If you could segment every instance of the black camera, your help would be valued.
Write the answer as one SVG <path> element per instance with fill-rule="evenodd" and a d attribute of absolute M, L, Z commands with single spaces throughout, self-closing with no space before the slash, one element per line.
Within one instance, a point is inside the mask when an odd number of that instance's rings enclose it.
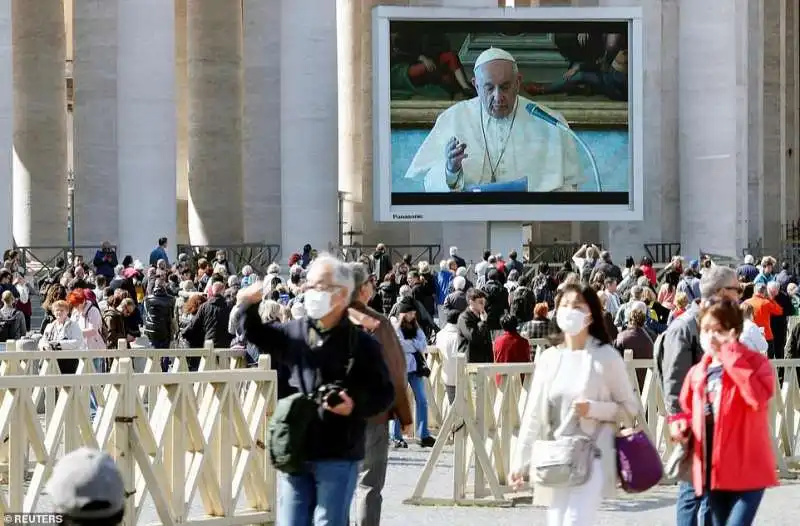
<path fill-rule="evenodd" d="M 56 342 L 51 342 L 50 345 L 51 350 L 58 351 L 62 350 L 61 345 L 60 343 Z"/>
<path fill-rule="evenodd" d="M 343 390 L 340 386 L 333 384 L 325 384 L 318 387 L 316 394 L 316 400 L 319 405 L 327 404 L 331 408 L 338 406 L 344 401 L 340 395 Z"/>

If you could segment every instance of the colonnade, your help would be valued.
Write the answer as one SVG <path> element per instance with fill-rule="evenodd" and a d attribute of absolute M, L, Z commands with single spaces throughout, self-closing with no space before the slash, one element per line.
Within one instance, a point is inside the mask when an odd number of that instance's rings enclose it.
<path fill-rule="evenodd" d="M 75 238 L 78 244 L 118 243 L 120 252 L 144 258 L 160 236 L 195 244 L 278 243 L 285 256 L 308 243 L 323 250 L 339 240 L 337 190 L 344 192 L 344 230 L 361 232 L 354 239 L 368 245 L 380 240 L 392 244 L 454 243 L 472 260 L 490 242 L 487 223 L 377 224 L 372 220 L 371 9 L 376 4 L 476 7 L 548 5 L 642 6 L 644 21 L 644 145 L 644 222 L 536 224 L 530 234 L 537 242 L 597 239 L 621 256 L 642 254 L 642 243 L 682 241 L 685 255 L 703 249 L 731 256 L 758 237 L 775 237 L 780 222 L 800 214 L 800 178 L 798 174 L 798 10 L 795 2 L 650 0 L 139 0 L 0 0 L 0 186 L 14 190 L 0 193 L 0 245 L 64 245 L 67 241 L 67 171 L 74 168 Z M 67 120 L 66 65 L 74 84 L 72 121 Z"/>
<path fill-rule="evenodd" d="M 68 171 L 74 174 L 74 236 L 77 245 L 97 245 L 107 240 L 117 243 L 119 252 L 145 258 L 160 236 L 168 236 L 172 249 L 178 241 L 201 245 L 227 245 L 243 243 L 279 243 L 292 252 L 307 242 L 324 249 L 337 241 L 336 96 L 336 46 L 335 3 L 316 0 L 244 1 L 192 0 L 0 0 L 0 186 L 14 189 L 0 197 L 0 246 L 65 246 L 68 242 Z M 73 96 L 68 97 L 66 78 L 72 78 Z M 282 223 L 296 225 L 283 234 Z"/>

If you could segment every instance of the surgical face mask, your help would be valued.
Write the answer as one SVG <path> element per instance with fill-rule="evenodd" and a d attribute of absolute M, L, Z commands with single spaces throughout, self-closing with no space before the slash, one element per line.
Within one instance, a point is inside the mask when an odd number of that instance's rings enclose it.
<path fill-rule="evenodd" d="M 315 320 L 320 320 L 330 313 L 332 309 L 331 301 L 332 297 L 331 293 L 327 291 L 321 291 L 314 289 L 310 289 L 304 293 L 304 303 L 307 316 Z"/>
<path fill-rule="evenodd" d="M 703 332 L 699 335 L 700 345 L 703 351 L 708 354 L 714 354 L 713 343 L 713 333 L 707 332 Z"/>
<path fill-rule="evenodd" d="M 558 327 L 567 335 L 574 336 L 578 334 L 588 325 L 586 321 L 588 317 L 588 314 L 581 310 L 567 307 L 558 308 L 556 319 Z"/>

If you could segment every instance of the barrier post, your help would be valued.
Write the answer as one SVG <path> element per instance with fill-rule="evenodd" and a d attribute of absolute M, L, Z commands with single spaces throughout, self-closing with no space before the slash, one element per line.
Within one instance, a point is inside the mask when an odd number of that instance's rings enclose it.
<path fill-rule="evenodd" d="M 135 513 L 133 503 L 135 493 L 136 473 L 136 464 L 131 443 L 136 437 L 131 431 L 135 421 L 135 407 L 136 399 L 135 386 L 133 380 L 133 366 L 131 358 L 121 358 L 119 364 L 119 372 L 126 376 L 118 387 L 121 400 L 118 412 L 114 420 L 114 456 L 122 477 L 127 497 L 123 522 L 124 526 L 135 526 Z"/>

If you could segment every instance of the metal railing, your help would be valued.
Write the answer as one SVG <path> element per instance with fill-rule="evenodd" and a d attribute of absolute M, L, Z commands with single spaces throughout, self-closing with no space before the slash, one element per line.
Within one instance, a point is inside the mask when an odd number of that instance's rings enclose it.
<path fill-rule="evenodd" d="M 199 259 L 204 258 L 210 262 L 214 260 L 217 251 L 222 250 L 226 252 L 227 259 L 233 264 L 237 271 L 248 265 L 252 267 L 255 272 L 260 275 L 265 275 L 268 266 L 279 259 L 281 254 L 281 246 L 276 244 L 250 243 L 244 244 L 207 246 L 193 245 L 177 245 L 178 254 L 186 254 L 191 258 L 192 268 L 196 268 Z"/>
<path fill-rule="evenodd" d="M 673 257 L 681 254 L 681 244 L 674 242 L 661 242 L 659 243 L 646 243 L 643 245 L 646 255 L 655 263 L 667 263 L 671 262 Z"/>
<path fill-rule="evenodd" d="M 389 255 L 393 264 L 400 263 L 405 255 L 410 255 L 412 260 L 412 264 L 424 261 L 434 264 L 441 253 L 441 245 L 437 244 L 431 244 L 429 245 L 385 245 Z M 371 257 L 374 252 L 374 247 L 367 247 L 355 244 L 353 245 L 341 245 L 332 247 L 331 252 L 339 258 L 349 262 L 357 262 L 362 256 Z"/>
<path fill-rule="evenodd" d="M 75 245 L 74 247 L 66 245 L 56 246 L 15 246 L 14 250 L 18 252 L 20 265 L 26 274 L 30 274 L 37 283 L 56 269 L 58 260 L 62 260 L 69 266 L 69 254 L 77 255 L 82 256 L 90 266 L 97 251 L 101 249 L 101 245 Z M 116 246 L 112 244 L 112 249 L 116 251 Z"/>

